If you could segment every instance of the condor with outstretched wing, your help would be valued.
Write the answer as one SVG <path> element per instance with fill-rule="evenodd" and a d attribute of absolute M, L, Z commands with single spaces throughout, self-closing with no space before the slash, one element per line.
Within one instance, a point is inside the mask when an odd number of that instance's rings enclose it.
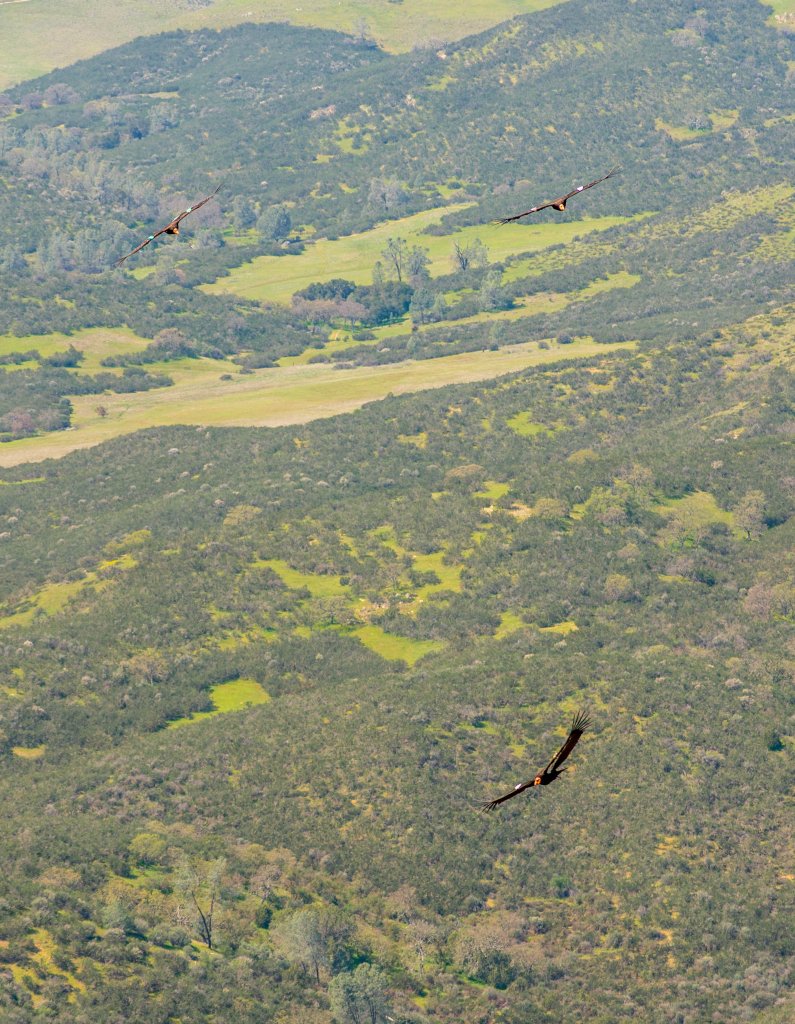
<path fill-rule="evenodd" d="M 483 810 L 492 810 L 498 805 L 514 797 L 528 788 L 547 785 L 554 781 L 568 769 L 559 767 L 567 758 L 576 745 L 582 735 L 590 726 L 590 720 L 584 712 L 580 711 L 574 718 L 568 737 L 543 770 L 531 780 L 517 785 L 513 790 L 502 796 L 483 805 Z"/>
<path fill-rule="evenodd" d="M 565 210 L 567 201 L 574 196 L 589 189 L 611 177 L 621 169 L 617 167 L 611 170 L 605 175 L 584 185 L 578 186 L 566 195 L 532 208 L 516 215 L 500 219 L 497 223 L 503 225 L 518 220 L 532 214 L 548 208 L 552 208 L 561 212 Z"/>
<path fill-rule="evenodd" d="M 163 234 L 178 235 L 181 221 L 204 205 L 215 196 L 222 186 L 219 184 L 217 188 L 209 195 L 197 203 L 178 214 L 170 223 L 150 236 L 130 252 L 116 261 L 115 266 L 119 266 L 131 256 L 142 250 L 158 237 Z"/>

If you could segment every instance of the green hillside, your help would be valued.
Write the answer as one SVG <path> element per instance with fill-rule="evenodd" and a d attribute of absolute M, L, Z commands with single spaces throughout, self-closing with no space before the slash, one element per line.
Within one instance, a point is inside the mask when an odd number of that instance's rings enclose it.
<path fill-rule="evenodd" d="M 340 33 L 278 25 L 161 34 L 10 90 L 0 108 L 0 261 L 12 282 L 0 298 L 0 328 L 5 339 L 0 384 L 0 439 L 44 451 L 43 435 L 85 423 L 86 406 L 106 408 L 120 394 L 139 418 L 157 405 L 155 389 L 177 410 L 185 360 L 218 360 L 218 376 L 317 362 L 353 367 L 428 359 L 558 338 L 659 344 L 749 317 L 763 304 L 789 302 L 793 194 L 789 173 L 793 123 L 788 98 L 788 38 L 775 34 L 756 0 L 693 15 L 685 5 L 632 4 L 625 11 L 604 0 L 527 15 L 445 49 L 394 55 Z M 563 216 L 546 212 L 536 220 L 497 228 L 493 219 L 534 202 L 619 161 L 622 173 L 574 201 Z M 158 222 L 222 182 L 219 197 L 188 221 L 181 239 L 153 244 L 116 271 L 110 265 Z M 141 347 L 122 353 L 113 345 L 90 375 L 77 331 L 133 332 Z M 74 334 L 74 352 L 48 348 L 53 335 Z"/>
<path fill-rule="evenodd" d="M 511 378 L 374 404 L 351 416 L 280 430 L 149 430 L 40 467 L 7 471 L 0 492 L 3 521 L 3 782 L 3 948 L 9 1021 L 35 1021 L 46 1011 L 65 1021 L 180 1019 L 286 1019 L 327 1021 L 337 993 L 361 963 L 376 965 L 389 1014 L 401 1020 L 617 1020 L 668 1021 L 671 1006 L 690 1019 L 737 1018 L 786 994 L 793 949 L 785 920 L 791 895 L 791 709 L 785 683 L 791 668 L 793 488 L 785 421 L 793 412 L 790 369 L 764 361 L 765 342 L 751 324 L 653 352 L 601 356 L 583 365 L 558 363 Z M 544 763 L 574 708 L 589 707 L 596 726 L 576 752 L 574 772 L 554 789 L 483 819 L 477 806 Z M 210 952 L 191 893 L 205 913 L 213 890 L 218 900 Z M 327 935 L 313 961 L 309 924 Z"/>
<path fill-rule="evenodd" d="M 432 6 L 417 0 L 313 0 L 303 6 L 282 0 L 128 0 L 98 8 L 84 0 L 7 0 L 0 11 L 0 34 L 3 39 L 4 62 L 0 76 L 0 89 L 87 58 L 137 37 L 175 29 L 224 28 L 243 23 L 284 22 L 348 32 L 362 32 L 388 50 L 403 51 L 436 42 L 439 47 L 512 17 L 553 6 L 564 0 L 472 0 L 464 8 L 447 0 L 436 0 Z M 84 30 L 90 20 L 91 32 Z"/>
<path fill-rule="evenodd" d="M 92 10 L 78 1 L 0 5 L 9 79 L 86 58 L 0 95 L 0 995 L 0 1024 L 781 1024 L 791 1018 L 794 988 L 793 669 L 795 481 L 792 456 L 795 344 L 792 46 L 784 9 L 750 1 L 419 4 L 419 0 L 298 4 L 189 0 Z M 481 807 L 546 765 L 580 709 L 593 718 L 562 779 L 484 813 Z M 555 211 L 501 228 L 494 222 L 621 164 L 621 173 Z M 220 183 L 224 187 L 170 239 L 161 238 L 115 270 L 113 261 Z"/>

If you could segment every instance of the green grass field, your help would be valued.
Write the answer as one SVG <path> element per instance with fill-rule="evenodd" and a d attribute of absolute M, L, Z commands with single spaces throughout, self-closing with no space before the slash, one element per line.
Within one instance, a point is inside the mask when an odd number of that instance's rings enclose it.
<path fill-rule="evenodd" d="M 272 569 L 280 577 L 287 587 L 294 589 L 307 589 L 313 597 L 322 598 L 326 597 L 349 596 L 349 590 L 341 581 L 339 577 L 304 573 L 294 569 L 285 561 L 278 559 L 270 559 L 254 562 L 254 567 L 266 567 Z"/>
<path fill-rule="evenodd" d="M 535 436 L 541 434 L 550 434 L 555 431 L 551 428 L 544 424 L 533 421 L 531 412 L 525 411 L 519 413 L 507 420 L 507 426 L 515 433 L 520 436 Z"/>
<path fill-rule="evenodd" d="M 0 615 L 0 630 L 19 625 L 27 625 L 40 613 L 50 616 L 62 611 L 70 601 L 88 587 L 92 586 L 97 591 L 105 589 L 109 581 L 97 573 L 112 567 L 121 570 L 132 568 L 137 564 L 134 558 L 128 553 L 118 558 L 104 561 L 99 564 L 96 571 L 88 571 L 83 578 L 75 581 L 59 581 L 46 584 L 33 594 L 27 597 L 22 608 L 5 615 Z"/>
<path fill-rule="evenodd" d="M 389 634 L 376 625 L 368 625 L 354 629 L 353 634 L 368 648 L 388 660 L 403 660 L 411 667 L 420 659 L 433 651 L 442 649 L 445 645 L 441 642 L 430 640 L 425 641 Z"/>
<path fill-rule="evenodd" d="M 458 204 L 425 211 L 403 218 L 382 223 L 367 231 L 333 240 L 321 239 L 309 245 L 302 254 L 295 256 L 261 256 L 233 270 L 229 275 L 201 288 L 211 294 L 229 292 L 254 300 L 288 304 L 293 293 L 314 282 L 342 277 L 360 284 L 372 284 L 372 270 L 390 236 L 405 238 L 410 246 L 419 245 L 429 250 L 432 277 L 447 273 L 453 270 L 451 260 L 455 242 L 466 245 L 478 238 L 487 246 L 491 262 L 500 262 L 514 255 L 539 251 L 556 244 L 567 243 L 577 237 L 625 223 L 629 218 L 615 217 L 587 218 L 574 222 L 531 224 L 514 223 L 502 226 L 491 223 L 466 227 L 452 234 L 440 236 L 421 234 L 424 228 L 440 221 L 445 214 L 464 208 L 468 204 Z"/>
<path fill-rule="evenodd" d="M 367 0 L 217 0 L 209 6 L 191 12 L 186 4 L 153 0 L 118 0 L 113 4 L 97 4 L 89 0 L 5 0 L 0 3 L 0 38 L 3 50 L 0 68 L 0 89 L 91 56 L 141 36 L 181 28 L 224 27 L 251 22 L 289 21 L 295 24 L 356 32 L 363 21 L 370 35 L 389 51 L 404 52 L 429 39 L 456 40 L 515 16 L 556 5 L 563 0 L 472 0 L 464 6 L 451 0 L 436 0 L 432 5 L 422 0 L 405 0 L 399 5 Z"/>
<path fill-rule="evenodd" d="M 46 335 L 32 335 L 26 336 L 0 335 L 0 356 L 16 352 L 24 352 L 34 349 L 44 358 L 52 356 L 55 352 L 63 352 L 72 345 L 86 356 L 76 372 L 81 373 L 114 372 L 121 373 L 101 366 L 101 359 L 109 356 L 124 355 L 139 351 L 151 343 L 127 328 L 87 328 L 68 335 L 57 332 Z M 23 366 L 32 367 L 38 365 L 38 361 L 30 361 L 24 364 L 0 366 L 0 370 L 12 371 Z"/>
<path fill-rule="evenodd" d="M 167 364 L 175 386 L 134 394 L 109 394 L 100 396 L 106 416 L 97 414 L 98 396 L 75 396 L 73 426 L 68 430 L 10 442 L 0 446 L 0 467 L 58 457 L 143 428 L 179 424 L 211 426 L 278 426 L 302 423 L 355 410 L 364 404 L 387 396 L 495 377 L 547 362 L 588 357 L 634 346 L 634 342 L 603 344 L 584 339 L 570 345 L 540 349 L 536 341 L 489 351 L 452 355 L 436 359 L 339 370 L 324 364 L 262 370 L 224 382 L 219 378 L 231 364 L 207 359 L 185 360 Z"/>
<path fill-rule="evenodd" d="M 178 728 L 225 713 L 243 710 L 256 705 L 270 702 L 270 696 L 260 683 L 252 679 L 237 679 L 211 687 L 211 699 L 215 709 L 207 712 L 196 712 L 187 717 L 175 720 L 169 723 L 168 729 Z"/>
<path fill-rule="evenodd" d="M 655 510 L 668 518 L 678 519 L 689 531 L 694 532 L 707 527 L 714 523 L 723 523 L 733 530 L 735 537 L 742 539 L 744 535 L 743 531 L 735 526 L 733 512 L 719 508 L 713 495 L 704 491 L 696 491 L 679 499 L 672 499 L 659 503 Z"/>

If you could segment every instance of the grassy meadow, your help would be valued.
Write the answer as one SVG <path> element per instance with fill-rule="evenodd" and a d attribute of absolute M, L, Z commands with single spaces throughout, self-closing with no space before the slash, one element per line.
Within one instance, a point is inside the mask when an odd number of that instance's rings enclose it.
<path fill-rule="evenodd" d="M 205 712 L 195 712 L 189 716 L 173 720 L 167 728 L 174 729 L 213 717 L 220 714 L 244 710 L 250 707 L 269 702 L 270 696 L 261 684 L 255 680 L 241 678 L 211 687 L 210 698 L 213 705 L 213 710 Z"/>
<path fill-rule="evenodd" d="M 425 228 L 440 222 L 445 215 L 465 208 L 467 204 L 455 204 L 384 222 L 367 231 L 333 240 L 321 239 L 311 244 L 298 256 L 261 256 L 235 269 L 229 275 L 201 287 L 211 295 L 228 292 L 253 300 L 288 304 L 292 295 L 312 283 L 342 277 L 361 285 L 372 283 L 372 269 L 390 237 L 405 238 L 409 246 L 417 245 L 429 250 L 431 276 L 439 276 L 451 271 L 455 242 L 465 246 L 478 239 L 488 248 L 490 262 L 499 262 L 515 255 L 539 251 L 554 245 L 568 243 L 582 235 L 609 229 L 631 219 L 617 216 L 585 218 L 575 222 L 531 224 L 515 223 L 502 226 L 494 223 L 469 226 L 448 235 L 422 234 Z"/>
<path fill-rule="evenodd" d="M 302 423 L 355 410 L 366 403 L 387 396 L 494 377 L 544 363 L 583 358 L 630 346 L 634 343 L 601 344 L 585 338 L 567 346 L 541 349 L 535 341 L 498 350 L 458 354 L 436 359 L 348 369 L 319 364 L 262 370 L 226 381 L 220 379 L 234 364 L 211 359 L 183 360 L 150 366 L 151 370 L 167 369 L 175 386 L 141 393 L 80 396 L 73 398 L 73 426 L 67 430 L 7 443 L 0 448 L 0 467 L 61 457 L 72 451 L 93 446 L 114 437 L 149 427 L 182 424 L 202 426 L 279 426 Z M 101 404 L 107 415 L 96 412 Z"/>
<path fill-rule="evenodd" d="M 63 352 L 71 346 L 83 353 L 84 359 L 75 372 L 82 373 L 114 372 L 120 374 L 122 369 L 110 370 L 100 364 L 102 359 L 111 356 L 124 356 L 143 350 L 150 342 L 125 327 L 112 328 L 85 328 L 69 335 L 59 332 L 43 335 L 18 336 L 14 335 L 0 335 L 0 356 L 16 352 L 36 350 L 43 359 L 57 352 Z M 9 372 L 39 365 L 38 360 L 30 360 L 24 363 L 7 365 L 0 369 Z"/>

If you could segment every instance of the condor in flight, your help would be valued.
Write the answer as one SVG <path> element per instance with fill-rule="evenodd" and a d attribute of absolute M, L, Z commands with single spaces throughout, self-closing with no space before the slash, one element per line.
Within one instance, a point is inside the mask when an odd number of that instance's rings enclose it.
<path fill-rule="evenodd" d="M 492 810 L 500 804 L 514 797 L 528 788 L 547 785 L 554 781 L 568 769 L 558 767 L 564 762 L 576 745 L 582 735 L 590 726 L 590 721 L 586 714 L 581 711 L 574 718 L 569 735 L 563 744 L 544 769 L 531 780 L 523 783 L 517 784 L 512 791 L 483 805 L 483 810 Z"/>
<path fill-rule="evenodd" d="M 552 208 L 561 212 L 565 210 L 567 201 L 574 196 L 589 189 L 611 177 L 621 169 L 617 167 L 609 171 L 606 175 L 587 184 L 578 186 L 566 195 L 532 208 L 519 214 L 501 219 L 496 223 L 501 224 L 506 224 L 520 219 L 532 214 L 548 208 Z"/>
<path fill-rule="evenodd" d="M 180 213 L 167 225 L 150 236 L 129 253 L 117 260 L 115 266 L 119 266 L 127 259 L 141 250 L 162 234 L 178 235 L 180 230 L 179 226 L 182 220 L 208 202 L 219 191 L 222 186 L 220 184 L 212 193 L 194 205 L 189 207 Z"/>

